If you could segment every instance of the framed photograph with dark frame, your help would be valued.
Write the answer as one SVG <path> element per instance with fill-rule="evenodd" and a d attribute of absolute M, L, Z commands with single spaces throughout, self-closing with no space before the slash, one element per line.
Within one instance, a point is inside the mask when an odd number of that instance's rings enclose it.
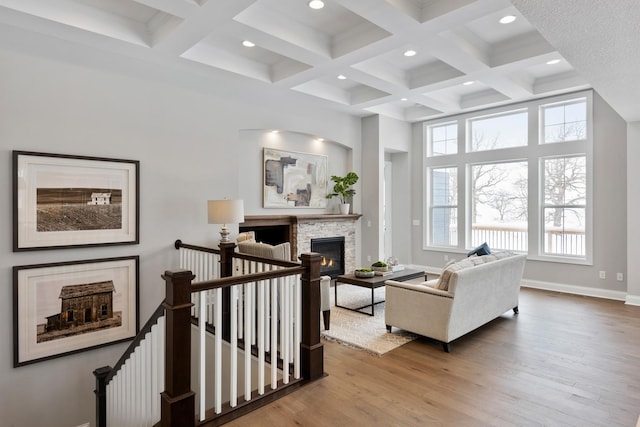
<path fill-rule="evenodd" d="M 327 156 L 323 155 L 286 151 L 268 148 L 264 148 L 263 208 L 327 208 L 327 183 L 328 175 Z"/>
<path fill-rule="evenodd" d="M 138 256 L 122 257 L 22 266 L 13 266 L 14 326 L 14 367 L 20 366 L 129 340 L 135 337 L 139 330 L 138 301 L 139 287 Z"/>
<path fill-rule="evenodd" d="M 18 151 L 13 151 L 13 177 L 14 183 L 13 204 L 14 210 L 13 251 L 67 248 L 81 246 L 95 246 L 139 243 L 139 161 Z"/>

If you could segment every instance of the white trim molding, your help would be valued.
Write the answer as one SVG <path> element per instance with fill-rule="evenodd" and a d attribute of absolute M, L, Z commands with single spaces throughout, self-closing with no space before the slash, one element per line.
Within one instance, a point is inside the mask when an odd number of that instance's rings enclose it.
<path fill-rule="evenodd" d="M 591 297 L 623 301 L 627 303 L 629 296 L 624 291 L 616 291 L 599 288 L 594 288 L 567 284 L 523 279 L 522 284 L 523 287 L 545 290 Z M 640 297 L 638 297 L 638 305 L 640 305 Z"/>
<path fill-rule="evenodd" d="M 625 304 L 629 305 L 640 306 L 640 296 L 634 295 L 630 295 L 628 294 L 626 295 Z M 640 423 L 639 426 L 637 427 L 640 427 Z"/>

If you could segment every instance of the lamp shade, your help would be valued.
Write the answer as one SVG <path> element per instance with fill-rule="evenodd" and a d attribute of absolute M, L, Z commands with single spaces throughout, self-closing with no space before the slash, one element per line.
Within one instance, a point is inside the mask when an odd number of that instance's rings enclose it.
<path fill-rule="evenodd" d="M 235 224 L 244 222 L 244 207 L 243 200 L 223 200 L 208 200 L 208 224 Z"/>

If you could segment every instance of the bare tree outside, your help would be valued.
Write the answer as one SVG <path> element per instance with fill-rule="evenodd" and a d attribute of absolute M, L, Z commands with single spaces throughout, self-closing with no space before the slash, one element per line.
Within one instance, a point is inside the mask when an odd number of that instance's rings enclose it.
<path fill-rule="evenodd" d="M 586 202 L 586 178 L 585 157 L 566 157 L 557 159 L 545 159 L 544 164 L 545 176 L 544 183 L 545 205 L 559 207 L 555 209 L 549 209 L 548 215 L 552 218 L 545 218 L 550 221 L 552 219 L 553 227 L 560 227 L 565 225 L 566 217 L 565 213 L 572 213 L 575 220 L 578 225 L 583 225 L 583 208 Z M 571 206 L 575 206 L 580 209 L 572 209 Z"/>
<path fill-rule="evenodd" d="M 485 241 L 495 249 L 528 250 L 529 209 L 539 215 L 544 236 L 533 236 L 536 240 L 544 238 L 542 253 L 576 256 L 584 256 L 586 248 L 587 180 L 587 157 L 582 144 L 587 141 L 589 120 L 587 115 L 588 103 L 584 97 L 567 101 L 547 103 L 538 107 L 540 114 L 535 113 L 540 129 L 540 140 L 530 141 L 530 107 L 480 116 L 437 125 L 437 136 L 433 127 L 431 142 L 437 145 L 428 156 L 455 154 L 454 143 L 450 151 L 446 144 L 453 140 L 455 125 L 460 129 L 465 125 L 467 141 L 465 157 L 453 156 L 451 166 L 432 169 L 431 195 L 440 196 L 431 200 L 431 235 L 441 238 L 443 243 L 452 243 L 453 229 L 460 225 L 454 215 L 457 209 L 457 185 L 450 172 L 464 168 L 465 184 L 469 183 L 469 189 L 463 191 L 468 211 L 462 233 L 466 244 L 478 245 Z M 530 182 L 528 173 L 539 169 L 541 175 L 536 182 Z M 539 150 L 545 144 L 559 144 Z M 530 187 L 535 188 L 536 194 L 529 194 Z M 467 236 L 466 231 L 469 226 L 472 236 Z M 564 142 L 573 142 L 560 146 Z"/>
<path fill-rule="evenodd" d="M 503 222 L 509 219 L 518 217 L 516 201 L 518 200 L 518 196 L 503 190 L 497 190 L 490 195 L 487 201 L 487 204 L 492 207 L 498 212 L 499 216 L 498 221 Z"/>

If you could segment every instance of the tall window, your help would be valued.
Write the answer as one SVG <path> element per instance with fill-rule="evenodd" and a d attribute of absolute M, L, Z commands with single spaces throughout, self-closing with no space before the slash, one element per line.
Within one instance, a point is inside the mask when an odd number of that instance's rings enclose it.
<path fill-rule="evenodd" d="M 574 256 L 585 256 L 586 190 L 586 157 L 582 156 L 561 158 L 543 159 L 544 180 L 543 184 L 544 202 L 542 213 L 544 220 L 544 252 L 550 254 L 556 254 Z"/>
<path fill-rule="evenodd" d="M 471 242 L 474 247 L 486 242 L 493 248 L 526 251 L 528 247 L 527 213 L 528 197 L 527 162 L 511 162 L 507 163 L 498 163 L 471 165 L 470 171 L 471 183 Z"/>
<path fill-rule="evenodd" d="M 442 168 L 432 169 L 430 174 L 431 190 L 431 210 L 430 214 L 431 220 L 431 244 L 438 246 L 452 246 L 457 244 L 457 168 Z"/>
<path fill-rule="evenodd" d="M 592 91 L 586 91 L 579 94 L 564 95 L 445 118 L 425 124 L 425 168 L 427 199 L 425 214 L 425 249 L 440 249 L 465 251 L 486 241 L 491 248 L 526 252 L 531 259 L 588 264 L 591 260 L 591 196 L 590 183 L 592 143 Z"/>

